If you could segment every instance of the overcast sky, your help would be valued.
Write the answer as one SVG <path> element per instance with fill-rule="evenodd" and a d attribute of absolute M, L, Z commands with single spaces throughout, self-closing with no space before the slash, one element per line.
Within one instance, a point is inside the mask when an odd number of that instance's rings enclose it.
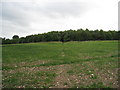
<path fill-rule="evenodd" d="M 0 14 L 0 28 L 2 28 L 2 33 L 0 33 L 0 36 L 8 38 L 12 38 L 13 35 L 18 35 L 21 37 L 23 37 L 27 35 L 42 33 L 52 31 L 62 31 L 72 29 L 79 29 L 81 28 L 85 29 L 87 28 L 91 30 L 102 29 L 107 31 L 108 30 L 118 30 L 118 1 L 120 0 L 2 0 L 0 3 L 0 9 L 2 6 L 2 10 Z M 1 22 L 2 20 L 2 24 Z"/>

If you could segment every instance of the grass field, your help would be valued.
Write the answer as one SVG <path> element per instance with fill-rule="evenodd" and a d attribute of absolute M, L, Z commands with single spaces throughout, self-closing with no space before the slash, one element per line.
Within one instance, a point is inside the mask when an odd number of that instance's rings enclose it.
<path fill-rule="evenodd" d="M 2 67 L 3 73 L 2 71 L 3 76 L 2 78 L 3 88 L 117 88 L 118 86 L 118 56 L 118 41 L 85 41 L 83 42 L 68 42 L 63 45 L 61 42 L 50 42 L 34 43 L 3 45 L 3 52 L 2 50 L 3 58 L 3 63 Z"/>

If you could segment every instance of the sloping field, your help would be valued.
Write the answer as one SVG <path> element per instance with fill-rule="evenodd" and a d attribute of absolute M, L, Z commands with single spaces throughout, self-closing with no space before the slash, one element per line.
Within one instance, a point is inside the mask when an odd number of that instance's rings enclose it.
<path fill-rule="evenodd" d="M 47 42 L 37 43 L 19 44 L 7 45 L 3 45 L 3 69 L 2 67 L 3 73 L 2 81 L 3 83 L 3 88 L 117 88 L 118 86 L 118 41 L 87 41 L 83 42 L 68 42 L 64 44 L 60 42 Z"/>

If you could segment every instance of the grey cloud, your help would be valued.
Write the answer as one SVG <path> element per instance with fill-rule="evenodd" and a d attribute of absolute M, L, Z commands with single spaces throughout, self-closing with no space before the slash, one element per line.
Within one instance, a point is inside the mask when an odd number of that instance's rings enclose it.
<path fill-rule="evenodd" d="M 48 6 L 48 7 L 51 11 L 51 12 L 55 13 L 54 12 L 65 15 L 76 16 L 82 14 L 84 10 L 84 6 L 83 8 L 81 3 L 55 3 L 52 5 Z"/>
<path fill-rule="evenodd" d="M 52 17 L 66 17 L 70 16 L 74 17 L 82 15 L 87 9 L 87 7 L 86 3 L 80 2 L 50 2 L 52 3 L 47 3 L 44 7 L 40 7 L 38 8 L 38 12 L 43 13 L 45 15 Z"/>
<path fill-rule="evenodd" d="M 18 34 L 16 35 L 24 36 L 24 35 L 29 33 L 28 29 L 29 30 L 27 27 L 23 27 L 16 25 L 11 22 L 7 21 L 3 21 L 2 26 L 3 31 L 2 32 L 2 37 L 12 38 L 12 36 Z"/>
<path fill-rule="evenodd" d="M 27 30 L 31 30 L 27 28 L 29 28 L 29 26 L 31 19 L 29 13 L 29 12 L 25 11 L 27 10 L 22 7 L 22 5 L 21 7 L 22 3 L 18 3 L 12 2 L 14 3 L 9 2 L 5 2 L 3 3 L 2 4 L 2 15 L 1 13 L 0 17 L 2 17 L 2 26 L 1 25 L 0 27 L 2 27 L 2 38 L 3 37 L 11 38 L 14 34 L 17 34 L 21 36 L 25 35 L 26 32 L 26 34 L 30 32 Z"/>
<path fill-rule="evenodd" d="M 63 19 L 69 17 L 69 16 L 73 17 L 77 17 L 83 15 L 85 11 L 86 13 L 87 8 L 85 3 L 81 2 L 54 2 L 44 3 L 44 5 L 40 6 L 36 6 L 31 3 L 24 3 L 18 2 L 20 3 L 10 2 L 6 2 L 2 3 L 2 19 L 4 23 L 3 24 L 3 36 L 6 36 L 10 38 L 13 35 L 18 33 L 19 35 L 19 32 L 22 37 L 22 33 L 25 35 L 29 34 L 30 30 L 33 30 L 30 28 L 30 24 L 35 21 L 39 21 L 39 24 L 43 24 L 44 21 L 45 22 L 51 22 L 51 18 L 52 20 L 53 18 L 57 20 L 61 18 Z M 36 17 L 33 16 L 35 15 Z M 44 23 L 45 24 L 47 23 Z"/>
<path fill-rule="evenodd" d="M 70 16 L 75 17 L 83 15 L 83 14 L 86 10 L 86 6 L 85 3 L 81 2 L 59 2 L 43 3 L 46 5 L 40 6 L 35 7 L 32 3 L 17 3 L 13 2 L 15 3 L 3 3 L 3 7 L 2 14 L 3 20 L 7 20 L 11 22 L 15 22 L 13 23 L 18 24 L 22 26 L 26 26 L 29 25 L 29 24 L 32 20 L 32 18 L 37 19 L 45 17 L 48 18 L 53 18 L 51 19 L 56 18 L 54 19 L 59 18 L 69 17 Z M 35 14 L 39 17 L 33 17 L 32 14 Z"/>
<path fill-rule="evenodd" d="M 5 20 L 12 22 L 14 22 L 14 24 L 18 24 L 22 26 L 27 26 L 29 23 L 28 19 L 29 21 L 29 16 L 27 16 L 27 14 L 24 9 L 23 9 L 18 5 L 20 4 L 13 2 L 15 3 L 2 3 L 2 19 Z"/>

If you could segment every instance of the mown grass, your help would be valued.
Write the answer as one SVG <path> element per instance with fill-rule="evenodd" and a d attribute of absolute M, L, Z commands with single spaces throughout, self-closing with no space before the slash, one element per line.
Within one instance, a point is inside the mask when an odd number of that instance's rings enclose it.
<path fill-rule="evenodd" d="M 72 75 L 76 75 L 76 79 L 83 80 L 78 82 L 80 83 L 76 84 L 74 80 L 70 82 L 74 84 L 70 86 L 68 81 L 63 82 L 63 85 L 70 87 L 81 87 L 83 86 L 87 88 L 106 87 L 114 87 L 114 85 L 109 85 L 105 83 L 107 82 L 101 81 L 102 79 L 100 74 L 103 73 L 107 72 L 108 70 L 112 72 L 107 73 L 108 75 L 109 73 L 110 77 L 114 78 L 112 73 L 113 70 L 118 68 L 118 63 L 117 65 L 118 59 L 118 41 L 87 41 L 83 42 L 67 42 L 63 44 L 60 42 L 51 42 L 33 43 L 4 45 L 4 47 L 2 47 L 2 52 L 3 62 L 2 60 L 3 66 L 2 68 L 3 72 L 3 87 L 18 87 L 22 88 L 24 87 L 28 88 L 37 87 L 45 88 L 52 87 L 58 87 L 56 86 L 55 86 L 55 82 L 60 82 L 55 79 L 59 74 L 57 73 L 59 69 L 59 65 L 68 65 L 72 68 L 68 68 L 64 70 L 65 75 L 69 76 L 69 79 Z M 83 82 L 84 74 L 92 83 L 90 85 L 81 83 L 80 82 Z M 45 61 L 45 63 L 38 63 L 38 61 Z M 52 68 L 52 72 L 51 70 L 46 70 L 46 68 Z M 82 78 L 77 78 L 80 76 Z M 83 84 L 82 86 L 78 84 Z M 94 74 L 93 75 L 93 76 L 90 75 Z M 106 78 L 103 74 L 104 77 Z M 27 77 L 29 78 L 24 78 Z"/>

